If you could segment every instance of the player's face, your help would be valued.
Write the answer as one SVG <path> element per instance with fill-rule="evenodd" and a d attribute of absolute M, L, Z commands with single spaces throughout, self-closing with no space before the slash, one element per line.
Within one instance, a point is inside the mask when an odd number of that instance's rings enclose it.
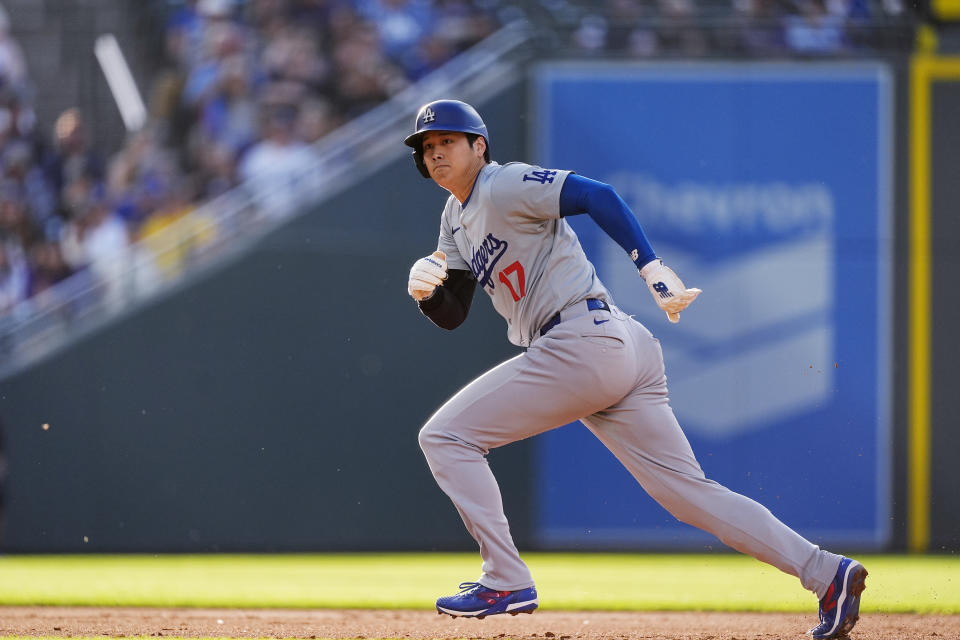
<path fill-rule="evenodd" d="M 481 137 L 471 147 L 465 134 L 460 132 L 429 131 L 422 137 L 422 146 L 424 162 L 432 178 L 441 186 L 454 192 L 467 182 L 472 186 L 473 181 L 483 162 L 484 143 Z"/>

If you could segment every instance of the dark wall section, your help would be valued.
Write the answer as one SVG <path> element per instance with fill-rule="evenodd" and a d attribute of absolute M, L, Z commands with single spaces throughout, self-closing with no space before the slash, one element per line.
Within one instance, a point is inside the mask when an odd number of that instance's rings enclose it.
<path fill-rule="evenodd" d="M 960 494 L 957 490 L 957 453 L 960 449 L 960 432 L 957 428 L 960 405 L 957 388 L 960 377 L 960 332 L 960 226 L 957 204 L 960 200 L 960 118 L 960 81 L 933 82 L 931 97 L 931 186 L 933 270 L 933 305 L 931 419 L 932 431 L 931 551 L 956 550 L 960 544 Z"/>
<path fill-rule="evenodd" d="M 266 238 L 252 255 L 101 331 L 21 375 L 0 383 L 0 404 L 9 463 L 5 549 L 14 552 L 401 549 L 474 549 L 451 503 L 435 485 L 417 444 L 418 428 L 446 398 L 486 368 L 518 352 L 505 340 L 505 325 L 480 292 L 466 325 L 450 333 L 430 325 L 405 293 L 409 264 L 434 249 L 445 192 L 420 177 L 406 158 Z M 504 500 L 518 543 L 523 547 L 531 529 L 528 496 L 529 445 L 519 443 L 491 453 L 490 460 L 505 490 Z M 511 114 L 525 113 L 523 86 L 517 86 L 481 108 L 491 129 L 496 158 L 511 159 L 523 156 L 524 124 Z"/>
<path fill-rule="evenodd" d="M 891 400 L 893 428 L 891 450 L 893 466 L 893 502 L 891 506 L 892 526 L 892 547 L 899 549 L 905 548 L 907 543 L 907 521 L 908 517 L 907 484 L 908 473 L 907 460 L 908 442 L 906 428 L 908 407 L 904 391 L 909 385 L 909 372 L 904 363 L 908 362 L 910 352 L 906 332 L 909 306 L 902 303 L 897 292 L 906 291 L 909 286 L 909 271 L 893 267 L 891 273 L 894 290 L 891 295 L 893 367 L 891 378 L 893 396 Z M 899 58 L 886 60 L 894 74 L 893 167 L 894 174 L 892 228 L 892 265 L 908 264 L 910 252 L 910 216 L 905 214 L 910 211 L 909 191 L 910 157 L 897 151 L 909 148 L 909 92 L 910 70 L 908 61 Z"/>

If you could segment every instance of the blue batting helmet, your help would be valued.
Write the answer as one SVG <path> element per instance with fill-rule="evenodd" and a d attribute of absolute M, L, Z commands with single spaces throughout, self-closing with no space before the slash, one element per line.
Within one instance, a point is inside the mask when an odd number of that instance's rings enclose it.
<path fill-rule="evenodd" d="M 413 155 L 416 166 L 425 179 L 430 177 L 423 160 L 421 141 L 425 132 L 432 131 L 452 131 L 483 136 L 486 142 L 485 160 L 489 162 L 490 139 L 487 128 L 478 112 L 469 104 L 455 100 L 436 100 L 421 107 L 416 117 L 414 133 L 405 138 L 404 143 L 413 148 Z"/>

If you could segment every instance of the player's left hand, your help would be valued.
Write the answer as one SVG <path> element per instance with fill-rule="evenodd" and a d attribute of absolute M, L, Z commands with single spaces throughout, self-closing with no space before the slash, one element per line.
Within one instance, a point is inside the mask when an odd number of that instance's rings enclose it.
<path fill-rule="evenodd" d="M 639 271 L 657 304 L 667 315 L 670 322 L 675 323 L 679 322 L 679 314 L 691 304 L 702 291 L 696 288 L 686 288 L 677 275 L 658 258 L 650 262 Z"/>

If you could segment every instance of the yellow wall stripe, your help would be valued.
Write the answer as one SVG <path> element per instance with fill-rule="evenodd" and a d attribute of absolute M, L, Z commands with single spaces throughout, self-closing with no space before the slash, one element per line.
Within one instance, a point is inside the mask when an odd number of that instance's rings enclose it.
<path fill-rule="evenodd" d="M 912 60 L 911 81 L 910 145 L 911 149 L 910 193 L 910 277 L 908 345 L 909 351 L 908 424 L 908 549 L 916 553 L 928 550 L 930 538 L 931 436 L 931 332 L 932 328 L 931 301 L 932 277 L 931 235 L 932 231 L 930 138 L 931 134 L 931 85 L 936 80 L 960 80 L 960 58 L 941 58 L 919 54 Z"/>

